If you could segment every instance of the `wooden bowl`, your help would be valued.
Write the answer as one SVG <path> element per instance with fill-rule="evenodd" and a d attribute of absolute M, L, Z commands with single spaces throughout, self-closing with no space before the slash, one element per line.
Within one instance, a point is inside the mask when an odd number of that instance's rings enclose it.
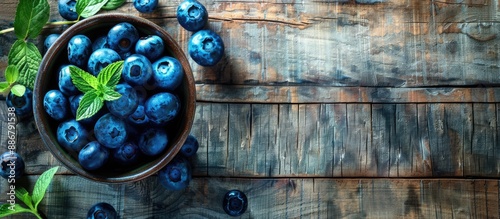
<path fill-rule="evenodd" d="M 137 181 L 145 178 L 155 173 L 166 165 L 179 151 L 190 132 L 193 122 L 195 110 L 195 86 L 191 68 L 185 54 L 175 40 L 163 29 L 154 23 L 146 19 L 135 16 L 123 14 L 109 13 L 94 16 L 83 20 L 68 28 L 49 49 L 44 56 L 37 75 L 33 92 L 34 118 L 42 139 L 48 149 L 63 165 L 76 174 L 91 180 L 106 183 L 120 183 Z M 133 168 L 119 171 L 115 169 L 103 169 L 91 172 L 83 169 L 79 164 L 77 158 L 66 151 L 58 142 L 56 136 L 58 122 L 49 117 L 46 113 L 43 106 L 43 99 L 46 92 L 57 87 L 58 67 L 67 62 L 67 45 L 72 36 L 83 33 L 93 40 L 99 36 L 104 34 L 114 25 L 121 22 L 128 22 L 134 25 L 142 35 L 155 34 L 161 37 L 164 41 L 166 54 L 178 59 L 183 66 L 184 74 L 183 82 L 175 92 L 181 101 L 181 111 L 174 121 L 174 128 L 168 129 L 169 141 L 164 153 L 148 160 Z"/>

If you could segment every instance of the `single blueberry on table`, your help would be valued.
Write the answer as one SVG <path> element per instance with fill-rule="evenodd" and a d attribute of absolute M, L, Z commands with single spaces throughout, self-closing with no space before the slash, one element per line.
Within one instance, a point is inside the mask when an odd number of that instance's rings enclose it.
<path fill-rule="evenodd" d="M 111 101 L 106 101 L 106 105 L 110 113 L 120 118 L 126 118 L 133 113 L 134 113 L 139 104 L 139 99 L 137 93 L 135 89 L 129 85 L 125 83 L 121 83 L 115 86 L 115 91 L 121 94 L 121 96 L 119 99 Z"/>
<path fill-rule="evenodd" d="M 246 195 L 242 192 L 238 190 L 231 190 L 226 193 L 223 200 L 223 208 L 226 213 L 231 216 L 239 216 L 243 214 L 246 210 L 248 205 L 248 203 Z"/>
<path fill-rule="evenodd" d="M 151 96 L 147 100 L 145 104 L 145 112 L 149 119 L 153 124 L 162 126 L 166 124 L 170 121 L 174 119 L 179 113 L 180 109 L 180 103 L 178 98 L 174 94 L 167 92 L 161 92 Z"/>
<path fill-rule="evenodd" d="M 135 52 L 142 55 L 146 56 L 150 61 L 150 62 L 154 62 L 155 61 L 163 55 L 164 51 L 164 42 L 162 38 L 156 35 L 147 35 L 149 36 L 139 38 L 135 46 Z"/>
<path fill-rule="evenodd" d="M 185 142 L 181 148 L 180 151 L 180 153 L 186 157 L 191 157 L 196 154 L 197 150 L 198 150 L 199 146 L 198 140 L 192 135 L 188 135 L 188 136 Z"/>
<path fill-rule="evenodd" d="M 107 148 L 103 146 L 97 141 L 92 141 L 88 143 L 80 150 L 78 157 L 79 164 L 86 170 L 93 171 L 91 170 L 96 170 L 100 168 L 105 165 L 109 157 L 109 152 Z"/>
<path fill-rule="evenodd" d="M 210 30 L 201 30 L 193 34 L 190 39 L 188 43 L 188 52 L 191 58 L 198 64 L 202 66 L 212 66 L 218 63 L 221 59 L 224 53 L 224 45 L 221 37 L 216 33 Z"/>
<path fill-rule="evenodd" d="M 50 34 L 45 38 L 44 43 L 44 53 L 46 53 L 49 48 L 54 44 L 60 35 L 61 34 L 53 33 L 51 34 Z"/>
<path fill-rule="evenodd" d="M 121 56 L 115 51 L 111 49 L 107 48 L 102 48 L 93 52 L 90 56 L 88 60 L 88 63 L 87 68 L 88 72 L 96 76 L 98 75 L 100 71 L 108 65 L 114 62 L 122 60 Z"/>
<path fill-rule="evenodd" d="M 20 97 L 10 92 L 9 93 L 6 98 L 6 103 L 8 107 L 13 107 L 15 111 L 14 111 L 16 115 L 20 118 L 24 118 L 29 116 L 32 115 L 33 111 L 32 103 L 33 101 L 33 94 L 31 90 L 32 89 L 26 88 L 26 90 L 24 94 Z"/>
<path fill-rule="evenodd" d="M 181 64 L 176 58 L 168 56 L 164 56 L 156 61 L 152 65 L 153 73 L 153 77 L 156 83 L 156 86 L 160 88 L 165 90 L 172 91 L 176 89 L 181 83 L 183 79 L 184 73 L 183 68 Z"/>
<path fill-rule="evenodd" d="M 112 157 L 114 162 L 120 165 L 121 165 L 129 166 L 134 164 L 138 161 L 140 154 L 140 150 L 136 143 L 130 141 L 125 143 L 119 147 L 113 150 L 113 155 Z"/>
<path fill-rule="evenodd" d="M 128 84 L 133 85 L 143 85 L 150 79 L 153 74 L 153 70 L 152 65 L 148 58 L 142 55 L 138 54 L 133 54 L 124 60 L 122 72 L 122 77 Z"/>
<path fill-rule="evenodd" d="M 118 215 L 115 209 L 111 204 L 104 202 L 100 202 L 95 204 L 88 210 L 87 215 L 87 219 L 117 219 Z"/>
<path fill-rule="evenodd" d="M 157 8 L 158 4 L 158 0 L 134 0 L 133 5 L 136 10 L 142 13 L 150 13 L 154 11 Z"/>
<path fill-rule="evenodd" d="M 89 57 L 92 52 L 92 42 L 87 36 L 80 34 L 74 36 L 69 40 L 67 48 L 68 55 L 68 59 L 70 63 L 79 67 L 82 68 L 86 67 Z"/>
<path fill-rule="evenodd" d="M 119 54 L 125 53 L 131 51 L 134 47 L 139 38 L 139 34 L 136 28 L 131 24 L 127 22 L 123 22 L 117 24 L 111 28 L 108 32 L 107 37 L 107 43 L 111 49 L 115 50 Z"/>
<path fill-rule="evenodd" d="M 65 95 L 59 90 L 50 90 L 44 95 L 43 104 L 44 109 L 49 116 L 54 119 L 58 121 L 60 121 L 64 119 L 69 116 L 70 110 L 69 106 L 69 102 Z"/>
<path fill-rule="evenodd" d="M 73 66 L 71 65 L 64 65 L 60 67 L 58 77 L 59 75 L 58 85 L 59 89 L 64 95 L 69 96 L 75 95 L 81 92 L 78 89 L 74 84 L 71 78 L 70 66 Z"/>
<path fill-rule="evenodd" d="M 57 140 L 59 144 L 65 148 L 68 152 L 73 153 L 78 153 L 84 145 L 86 145 L 89 141 L 89 135 L 87 129 L 79 122 L 74 119 L 69 119 L 59 124 L 57 130 Z"/>
<path fill-rule="evenodd" d="M 21 177 L 24 173 L 25 168 L 25 164 L 22 158 L 18 153 L 11 151 L 7 151 L 0 155 L 0 176 L 1 176 L 6 179 L 10 182 L 13 181 L 10 179 L 17 179 Z"/>
<path fill-rule="evenodd" d="M 187 159 L 181 156 L 177 156 L 171 161 L 163 168 L 158 172 L 158 177 L 160 184 L 164 187 L 169 190 L 177 191 L 186 188 L 189 184 L 192 178 L 192 172 L 191 167 Z"/>
<path fill-rule="evenodd" d="M 165 130 L 158 128 L 150 128 L 141 134 L 138 140 L 138 145 L 142 153 L 149 156 L 154 156 L 158 155 L 164 151 L 168 144 L 168 136 Z"/>
<path fill-rule="evenodd" d="M 203 4 L 196 0 L 185 0 L 181 2 L 177 8 L 177 19 L 180 25 L 184 28 L 189 31 L 193 31 L 194 32 L 202 29 L 206 24 L 208 20 L 208 13 L 206 9 Z"/>
<path fill-rule="evenodd" d="M 76 11 L 76 0 L 58 0 L 58 9 L 59 13 L 64 19 L 72 21 L 77 19 L 78 17 L 78 15 Z"/>
<path fill-rule="evenodd" d="M 104 146 L 108 148 L 113 149 L 118 147 L 125 143 L 128 137 L 126 124 L 124 120 L 111 114 L 112 113 L 107 113 L 98 119 L 94 127 L 94 133 L 97 140 Z"/>

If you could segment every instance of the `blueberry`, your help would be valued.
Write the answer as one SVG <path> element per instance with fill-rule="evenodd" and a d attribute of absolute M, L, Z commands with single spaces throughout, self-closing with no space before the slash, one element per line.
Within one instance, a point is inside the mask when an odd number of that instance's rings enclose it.
<path fill-rule="evenodd" d="M 243 214 L 246 210 L 248 205 L 248 203 L 246 195 L 242 192 L 238 190 L 231 190 L 226 193 L 223 200 L 223 208 L 226 213 L 231 216 L 239 216 Z"/>
<path fill-rule="evenodd" d="M 92 141 L 88 143 L 80 150 L 78 157 L 79 164 L 86 170 L 93 171 L 91 170 L 96 170 L 100 168 L 105 165 L 109 157 L 109 153 L 108 149 L 100 144 L 100 143 L 96 141 Z"/>
<path fill-rule="evenodd" d="M 224 45 L 222 40 L 220 36 L 216 33 L 210 30 L 200 30 L 191 36 L 188 45 L 188 52 L 191 58 L 198 64 L 202 66 L 212 66 L 220 61 L 224 53 Z"/>
<path fill-rule="evenodd" d="M 168 136 L 165 130 L 157 128 L 150 128 L 140 135 L 138 142 L 138 145 L 142 153 L 149 156 L 155 156 L 163 152 L 166 147 L 167 147 L 168 143 Z"/>
<path fill-rule="evenodd" d="M 181 148 L 180 151 L 180 153 L 186 157 L 191 157 L 196 154 L 197 151 L 199 147 L 199 144 L 196 138 L 192 135 L 188 135 L 188 136 L 185 142 Z"/>
<path fill-rule="evenodd" d="M 153 73 L 152 65 L 148 58 L 142 55 L 138 54 L 133 54 L 124 60 L 123 68 L 122 73 L 122 77 L 125 81 L 131 85 L 142 85 L 146 83 L 151 77 Z"/>
<path fill-rule="evenodd" d="M 153 63 L 152 67 L 153 69 L 153 77 L 156 83 L 156 86 L 162 89 L 172 91 L 176 89 L 181 83 L 183 78 L 184 72 L 182 66 L 178 60 L 172 57 L 168 56 L 164 56 Z"/>
<path fill-rule="evenodd" d="M 76 0 L 58 0 L 58 9 L 59 13 L 64 19 L 73 21 L 78 19 L 78 15 L 76 11 Z"/>
<path fill-rule="evenodd" d="M 24 174 L 25 168 L 25 164 L 21 156 L 17 153 L 13 151 L 7 151 L 0 155 L 0 164 L 1 168 L 0 171 L 0 175 L 4 178 L 9 180 L 9 182 L 14 182 L 14 180 L 19 178 Z"/>
<path fill-rule="evenodd" d="M 180 108 L 180 103 L 178 98 L 174 95 L 170 93 L 166 92 L 163 92 L 152 95 L 146 102 L 145 105 L 145 110 L 146 114 L 151 122 L 157 125 L 164 125 L 176 117 L 179 112 Z"/>
<path fill-rule="evenodd" d="M 60 35 L 61 34 L 53 33 L 51 34 L 50 34 L 45 38 L 44 43 L 44 53 L 47 52 L 47 51 L 56 41 Z"/>
<path fill-rule="evenodd" d="M 148 124 L 149 123 L 149 119 L 146 114 L 145 111 L 145 109 L 143 105 L 138 105 L 138 106 L 133 114 L 129 115 L 128 120 L 130 124 L 137 126 L 144 126 Z"/>
<path fill-rule="evenodd" d="M 75 65 L 81 68 L 85 67 L 87 65 L 89 57 L 92 52 L 92 42 L 87 36 L 80 34 L 74 36 L 69 40 L 67 48 L 68 54 L 68 59 L 70 63 Z"/>
<path fill-rule="evenodd" d="M 102 48 L 93 52 L 90 56 L 88 62 L 87 69 L 89 72 L 95 76 L 97 76 L 100 71 L 108 65 L 112 63 L 117 61 L 122 60 L 121 56 L 115 51 L 111 49 L 107 48 Z"/>
<path fill-rule="evenodd" d="M 107 35 L 107 43 L 110 48 L 121 54 L 127 52 L 131 51 L 131 49 L 135 47 L 135 45 L 139 38 L 139 34 L 136 28 L 131 24 L 127 22 L 123 22 L 117 24 L 110 29 Z"/>
<path fill-rule="evenodd" d="M 153 12 L 156 8 L 158 4 L 158 0 L 134 0 L 133 2 L 134 8 L 138 11 L 142 13 L 149 13 Z"/>
<path fill-rule="evenodd" d="M 92 51 L 95 51 L 102 48 L 109 48 L 109 46 L 107 44 L 107 35 L 103 35 L 95 39 L 92 44 Z"/>
<path fill-rule="evenodd" d="M 117 162 L 119 165 L 123 165 L 128 166 L 136 163 L 137 162 L 140 155 L 140 150 L 138 146 L 133 142 L 126 142 L 126 143 L 122 145 L 114 150 L 113 151 L 113 161 Z"/>
<path fill-rule="evenodd" d="M 69 96 L 75 95 L 81 92 L 78 89 L 74 84 L 71 78 L 70 66 L 73 66 L 71 65 L 63 65 L 59 70 L 59 76 L 58 85 L 59 89 L 64 95 Z"/>
<path fill-rule="evenodd" d="M 59 124 L 57 130 L 57 139 L 58 143 L 64 147 L 64 148 L 70 152 L 76 152 L 80 151 L 82 147 L 88 143 L 88 139 L 89 135 L 88 132 L 82 124 L 74 119 L 70 119 Z"/>
<path fill-rule="evenodd" d="M 117 213 L 113 206 L 108 203 L 102 202 L 93 205 L 88 211 L 87 215 L 87 219 L 116 219 L 118 218 Z"/>
<path fill-rule="evenodd" d="M 180 25 L 184 28 L 189 31 L 197 31 L 202 29 L 206 24 L 208 20 L 208 13 L 206 9 L 203 4 L 196 0 L 185 0 L 181 2 L 177 8 L 177 19 Z"/>
<path fill-rule="evenodd" d="M 24 118 L 28 116 L 32 115 L 33 111 L 32 103 L 33 101 L 33 94 L 31 90 L 32 89 L 26 88 L 26 90 L 24 94 L 20 97 L 15 95 L 11 92 L 10 91 L 6 98 L 6 103 L 8 107 L 12 107 L 15 111 L 15 114 L 20 118 Z"/>
<path fill-rule="evenodd" d="M 147 35 L 149 36 L 139 38 L 135 46 L 135 52 L 142 55 L 146 56 L 151 62 L 155 61 L 163 55 L 164 49 L 164 42 L 162 38 L 156 35 Z"/>
<path fill-rule="evenodd" d="M 168 163 L 165 167 L 161 169 L 158 173 L 159 182 L 167 189 L 177 191 L 186 188 L 189 184 L 192 178 L 191 167 L 187 159 L 181 156 L 176 156 L 173 160 Z"/>
<path fill-rule="evenodd" d="M 62 92 L 58 90 L 50 90 L 44 95 L 43 104 L 44 109 L 49 116 L 54 119 L 60 121 L 66 118 L 69 114 L 70 113 L 69 102 Z"/>
<path fill-rule="evenodd" d="M 112 149 L 120 146 L 125 143 L 128 137 L 126 123 L 121 119 L 112 114 L 108 113 L 98 119 L 94 127 L 94 133 L 97 140 L 104 146 Z"/>
<path fill-rule="evenodd" d="M 115 91 L 123 95 L 119 99 L 111 101 L 106 101 L 106 105 L 109 111 L 114 115 L 121 118 L 126 118 L 130 115 L 135 112 L 136 109 L 139 104 L 139 99 L 137 93 L 135 89 L 129 85 L 125 83 L 121 83 L 116 86 Z"/>

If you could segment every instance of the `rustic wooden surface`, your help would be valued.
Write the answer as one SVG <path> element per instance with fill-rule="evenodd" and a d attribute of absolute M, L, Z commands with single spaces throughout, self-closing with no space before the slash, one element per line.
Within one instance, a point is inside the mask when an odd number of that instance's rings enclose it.
<path fill-rule="evenodd" d="M 119 185 L 108 185 L 85 180 L 61 168 L 40 207 L 50 218 L 83 218 L 89 206 L 100 201 L 108 201 L 116 207 L 122 218 L 226 218 L 221 206 L 222 195 L 229 189 L 241 189 L 249 197 L 249 207 L 243 218 L 500 218 L 500 195 L 500 76 L 499 0 L 360 0 L 286 1 L 266 0 L 218 1 L 200 0 L 210 13 L 209 28 L 221 34 L 226 46 L 226 55 L 218 65 L 208 68 L 199 66 L 191 60 L 197 91 L 197 110 L 192 133 L 200 141 L 200 150 L 193 161 L 194 179 L 189 188 L 178 192 L 166 191 L 159 186 L 155 176 L 135 183 Z M 30 187 L 41 172 L 59 163 L 45 148 L 32 120 L 18 123 L 18 150 L 27 162 L 27 175 L 20 184 Z M 191 34 L 180 27 L 175 18 L 175 10 L 180 1 L 160 0 L 159 7 L 153 14 L 138 14 L 129 0 L 118 11 L 147 18 L 165 28 L 186 49 Z M 11 27 L 17 0 L 5 0 L 0 5 L 0 29 Z M 0 35 L 0 73 L 5 69 L 13 34 Z M 51 2 L 51 20 L 59 20 L 55 0 Z M 45 29 L 44 34 L 63 31 L 64 26 Z M 5 150 L 6 130 L 1 129 L 0 139 Z M 6 193 L 6 180 L 0 182 L 1 195 Z M 0 120 L 6 125 L 6 113 L 0 113 Z M 5 112 L 5 105 L 0 103 L 0 109 Z M 42 36 L 36 44 L 41 47 Z"/>

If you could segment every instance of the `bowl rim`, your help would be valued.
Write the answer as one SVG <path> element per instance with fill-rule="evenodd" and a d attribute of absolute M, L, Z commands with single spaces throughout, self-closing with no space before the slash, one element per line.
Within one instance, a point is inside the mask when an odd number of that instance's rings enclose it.
<path fill-rule="evenodd" d="M 36 76 L 33 92 L 33 110 L 35 123 L 42 140 L 53 156 L 72 172 L 78 175 L 93 181 L 105 183 L 123 183 L 139 181 L 153 175 L 170 162 L 180 149 L 190 133 L 194 120 L 196 104 L 196 92 L 194 79 L 189 61 L 178 43 L 165 29 L 145 18 L 128 14 L 111 12 L 96 15 L 82 20 L 71 26 L 61 33 L 58 40 L 47 51 L 43 57 Z M 145 28 L 155 31 L 163 39 L 168 39 L 165 43 L 173 56 L 178 59 L 183 67 L 184 73 L 183 84 L 187 84 L 186 102 L 186 106 L 183 110 L 188 117 L 182 118 L 183 128 L 175 142 L 169 142 L 170 146 L 160 157 L 153 158 L 156 160 L 160 158 L 159 162 L 153 163 L 149 163 L 138 172 L 133 171 L 133 174 L 121 175 L 114 177 L 102 177 L 98 174 L 86 171 L 78 165 L 76 165 L 68 159 L 74 159 L 66 152 L 63 153 L 59 148 L 61 148 L 51 133 L 50 126 L 46 125 L 49 121 L 43 107 L 43 101 L 42 86 L 37 85 L 48 82 L 50 79 L 44 79 L 44 73 L 54 67 L 50 63 L 58 57 L 60 50 L 64 48 L 71 37 L 79 33 L 85 32 L 86 29 L 102 23 L 106 23 L 112 23 L 129 22 L 134 24 L 134 26 L 139 25 L 138 29 Z"/>

